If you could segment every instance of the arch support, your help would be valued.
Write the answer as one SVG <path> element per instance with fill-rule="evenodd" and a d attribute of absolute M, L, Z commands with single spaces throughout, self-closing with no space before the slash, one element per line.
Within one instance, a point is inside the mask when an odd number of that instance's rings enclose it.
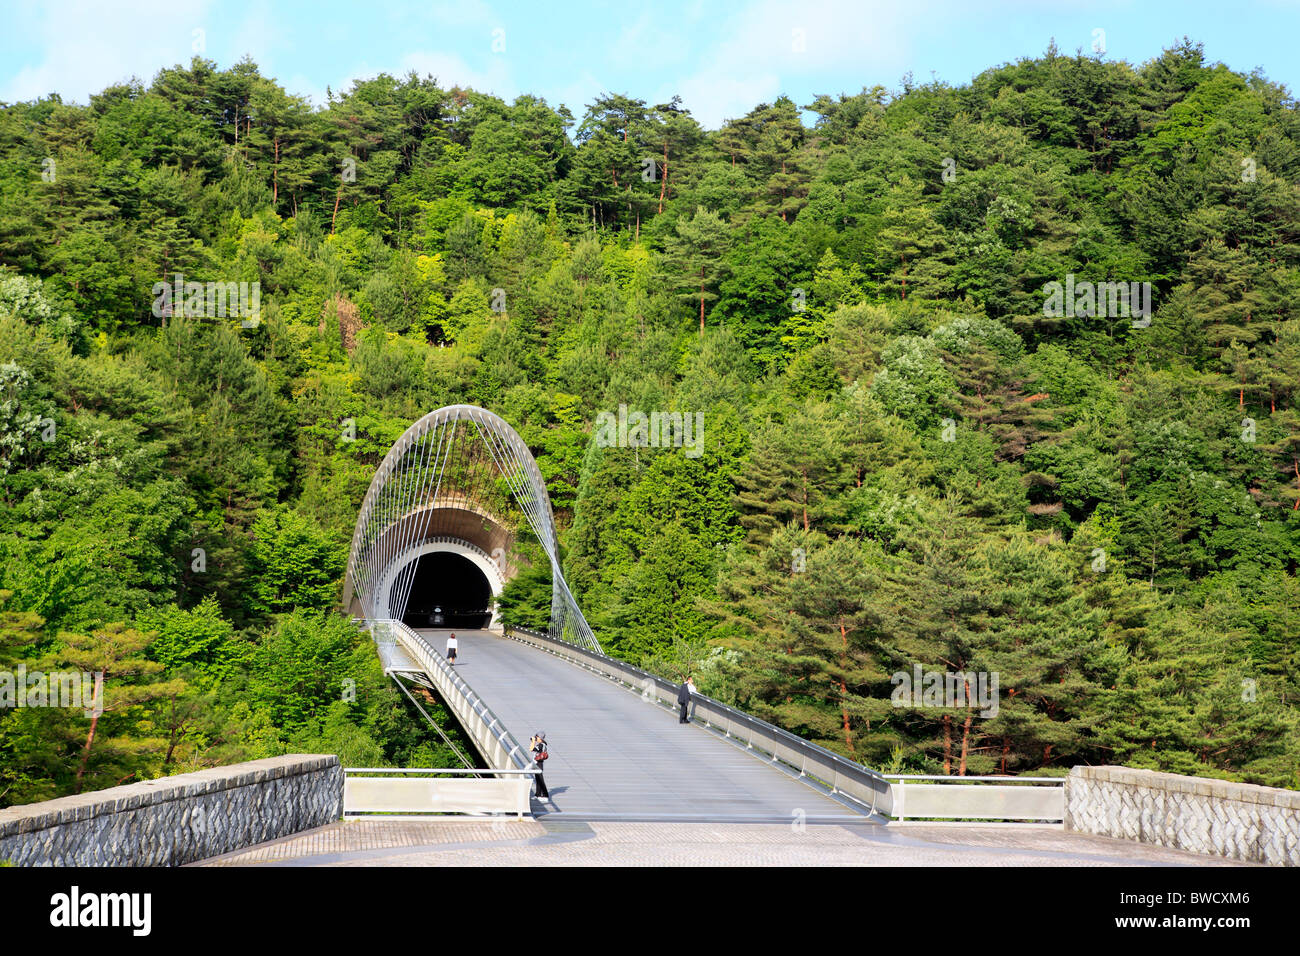
<path fill-rule="evenodd" d="M 419 555 L 437 550 L 457 551 L 480 567 L 496 596 L 513 572 L 514 526 L 503 516 L 513 507 L 539 542 L 551 565 L 552 601 L 549 632 L 552 637 L 597 651 L 601 649 L 566 583 L 560 565 L 555 521 L 545 482 L 527 446 L 509 424 L 495 414 L 476 406 L 456 405 L 440 408 L 415 422 L 400 436 L 379 466 L 360 508 L 350 551 L 343 605 L 358 617 L 401 620 L 406 611 Z"/>

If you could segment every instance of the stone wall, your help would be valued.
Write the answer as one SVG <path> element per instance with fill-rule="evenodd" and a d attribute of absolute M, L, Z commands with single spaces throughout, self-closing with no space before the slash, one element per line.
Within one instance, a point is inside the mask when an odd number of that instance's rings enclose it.
<path fill-rule="evenodd" d="M 1300 792 L 1217 780 L 1119 767 L 1073 767 L 1065 786 L 1065 829 L 1119 838 L 1232 859 L 1278 865 L 1300 865 Z"/>
<path fill-rule="evenodd" d="M 343 771 L 335 755 L 288 755 L 164 778 L 0 810 L 0 859 L 19 865 L 162 866 L 179 865 L 236 850 L 338 820 L 342 814 Z"/>

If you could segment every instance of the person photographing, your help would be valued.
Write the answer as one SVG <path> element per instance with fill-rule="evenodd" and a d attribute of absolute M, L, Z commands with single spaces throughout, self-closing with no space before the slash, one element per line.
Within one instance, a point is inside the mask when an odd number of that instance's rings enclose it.
<path fill-rule="evenodd" d="M 550 801 L 549 792 L 542 772 L 544 763 L 549 757 L 544 731 L 532 736 L 530 740 L 530 749 L 533 755 L 533 759 L 539 771 L 534 776 L 536 784 L 536 795 L 539 800 Z"/>

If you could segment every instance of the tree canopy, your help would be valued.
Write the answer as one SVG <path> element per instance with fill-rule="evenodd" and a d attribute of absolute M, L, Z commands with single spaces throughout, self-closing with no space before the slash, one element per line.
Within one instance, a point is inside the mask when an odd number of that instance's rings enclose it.
<path fill-rule="evenodd" d="M 577 113 L 526 94 L 510 102 L 415 75 L 364 79 L 316 110 L 245 61 L 224 70 L 201 57 L 70 105 L 54 97 L 0 106 L 0 661 L 107 670 L 110 696 L 92 744 L 79 710 L 0 710 L 0 805 L 309 746 L 354 753 L 363 763 L 441 761 L 353 626 L 335 613 L 352 525 L 376 464 L 411 421 L 446 403 L 476 403 L 504 415 L 537 456 L 558 516 L 567 578 L 607 649 L 671 678 L 694 672 L 700 689 L 874 767 L 921 772 L 1064 772 L 1071 764 L 1109 762 L 1299 787 L 1300 326 L 1300 114 L 1291 93 L 1259 74 L 1235 74 L 1186 39 L 1140 66 L 1057 51 L 993 68 L 960 87 L 936 83 L 765 103 L 709 132 L 682 104 L 607 93 Z M 914 669 L 1000 675 L 999 711 L 896 704 L 893 678 Z M 258 315 L 157 314 L 155 285 L 258 283 Z M 624 408 L 702 422 L 698 444 L 598 443 L 596 417 Z M 550 577 L 537 560 L 509 585 L 501 609 L 521 627 L 545 621 Z M 1072 291 L 1068 307 L 1047 308 L 1051 283 Z"/>

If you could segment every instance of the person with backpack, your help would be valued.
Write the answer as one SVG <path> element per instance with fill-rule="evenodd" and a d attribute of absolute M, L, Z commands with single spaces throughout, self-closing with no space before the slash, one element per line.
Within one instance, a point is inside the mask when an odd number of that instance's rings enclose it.
<path fill-rule="evenodd" d="M 688 712 L 691 704 L 692 684 L 689 676 L 681 683 L 677 696 L 677 700 L 680 710 L 679 723 L 684 724 L 689 722 L 689 717 Z"/>
<path fill-rule="evenodd" d="M 544 763 L 549 757 L 544 731 L 532 736 L 530 743 L 530 747 L 538 772 L 534 777 L 536 784 L 536 795 L 539 800 L 550 801 L 549 792 L 542 772 Z"/>

